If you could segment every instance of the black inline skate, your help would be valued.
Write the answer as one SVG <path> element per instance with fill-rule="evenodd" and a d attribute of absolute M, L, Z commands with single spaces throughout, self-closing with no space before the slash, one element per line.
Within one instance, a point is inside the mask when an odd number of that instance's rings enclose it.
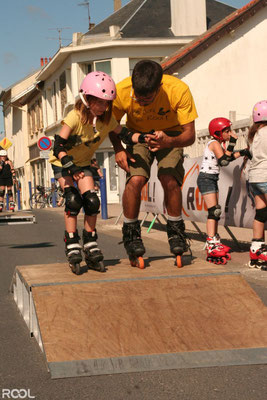
<path fill-rule="evenodd" d="M 100 272 L 105 272 L 106 270 L 103 261 L 104 257 L 100 249 L 99 249 L 96 241 L 98 238 L 96 229 L 92 232 L 87 232 L 84 228 L 83 233 L 83 248 L 85 255 L 85 260 L 88 268 L 93 269 Z"/>
<path fill-rule="evenodd" d="M 130 260 L 131 266 L 141 268 L 139 269 L 144 269 L 145 266 L 143 257 L 142 257 L 145 252 L 145 248 L 142 241 L 141 236 L 141 229 L 139 221 L 129 223 L 124 223 L 122 229 L 124 246 L 128 255 Z"/>
<path fill-rule="evenodd" d="M 182 257 L 181 257 L 183 253 L 189 250 L 191 254 L 190 244 L 189 240 L 185 232 L 185 225 L 183 220 L 176 221 L 172 221 L 168 220 L 167 223 L 167 231 L 168 239 L 170 247 L 170 251 L 174 254 L 176 259 L 175 262 L 178 268 L 182 268 Z"/>
<path fill-rule="evenodd" d="M 258 250 L 255 246 L 256 240 L 252 245 L 250 249 L 250 257 L 249 268 L 255 268 L 260 269 L 264 271 L 267 271 L 267 247 L 264 242 L 257 242 L 258 246 Z"/>
<path fill-rule="evenodd" d="M 81 254 L 82 247 L 79 243 L 80 238 L 78 234 L 78 231 L 69 233 L 66 230 L 64 239 L 65 245 L 65 251 L 69 264 L 70 267 L 73 273 L 79 275 L 82 273 L 81 269 L 80 264 L 82 260 L 82 252 Z"/>

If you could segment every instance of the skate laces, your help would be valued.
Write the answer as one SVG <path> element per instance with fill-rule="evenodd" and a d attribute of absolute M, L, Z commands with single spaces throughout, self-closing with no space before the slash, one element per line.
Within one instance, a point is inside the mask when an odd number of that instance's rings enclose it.
<path fill-rule="evenodd" d="M 177 238 L 180 239 L 185 242 L 186 248 L 186 252 L 189 248 L 191 253 L 190 245 L 191 247 L 191 240 L 190 240 L 185 232 L 185 227 L 183 222 L 182 220 L 182 224 L 180 221 L 176 222 L 171 221 L 173 222 L 168 221 L 167 226 L 168 241 L 170 242 L 172 240 Z"/>

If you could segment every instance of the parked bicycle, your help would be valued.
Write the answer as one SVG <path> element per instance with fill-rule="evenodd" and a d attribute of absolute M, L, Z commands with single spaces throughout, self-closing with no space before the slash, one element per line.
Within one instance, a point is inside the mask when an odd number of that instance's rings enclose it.
<path fill-rule="evenodd" d="M 65 203 L 65 199 L 63 196 L 63 192 L 60 187 L 55 186 L 54 191 L 50 188 L 45 188 L 44 186 L 38 185 L 36 186 L 37 192 L 33 194 L 30 200 L 30 208 L 33 209 L 39 209 L 47 207 L 53 207 L 53 192 L 55 196 L 55 205 L 58 206 L 63 206 Z"/>

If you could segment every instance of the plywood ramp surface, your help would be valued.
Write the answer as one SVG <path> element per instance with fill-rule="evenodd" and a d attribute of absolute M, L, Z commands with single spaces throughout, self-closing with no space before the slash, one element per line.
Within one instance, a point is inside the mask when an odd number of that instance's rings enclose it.
<path fill-rule="evenodd" d="M 78 276 L 72 273 L 67 263 L 59 263 L 43 265 L 42 264 L 27 266 L 20 266 L 16 269 L 23 279 L 28 287 L 35 285 L 40 285 L 66 283 L 72 282 L 73 283 L 98 280 L 126 279 L 159 276 L 173 276 L 177 275 L 182 276 L 187 275 L 220 273 L 227 272 L 227 267 L 219 265 L 214 265 L 199 259 L 195 259 L 192 264 L 188 264 L 183 267 L 178 269 L 174 264 L 174 258 L 151 258 L 146 261 L 148 267 L 143 270 L 130 267 L 129 260 L 125 259 L 119 260 L 105 260 L 105 264 L 107 268 L 107 272 L 103 274 L 92 270 Z"/>
<path fill-rule="evenodd" d="M 101 359 L 116 357 L 123 357 L 185 352 L 267 347 L 267 309 L 240 275 L 223 275 L 221 276 L 205 276 L 164 279 L 131 280 L 118 282 L 103 281 L 85 284 L 74 284 L 45 287 L 32 287 L 33 295 L 46 356 L 48 363 L 76 360 Z"/>

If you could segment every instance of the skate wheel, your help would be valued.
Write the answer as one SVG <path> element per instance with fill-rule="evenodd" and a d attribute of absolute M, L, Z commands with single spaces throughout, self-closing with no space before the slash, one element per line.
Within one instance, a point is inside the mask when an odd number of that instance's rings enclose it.
<path fill-rule="evenodd" d="M 77 275 L 81 275 L 82 271 L 81 270 L 80 264 L 78 263 L 73 263 L 75 264 L 70 264 L 70 267 L 73 273 L 75 273 Z"/>
<path fill-rule="evenodd" d="M 225 254 L 226 261 L 227 260 L 231 260 L 231 256 L 230 253 L 229 253 Z"/>
<path fill-rule="evenodd" d="M 222 257 L 221 260 L 221 264 L 224 265 L 227 263 L 227 258 L 226 257 Z"/>
<path fill-rule="evenodd" d="M 181 255 L 177 255 L 176 258 L 176 265 L 178 268 L 182 268 L 183 266 L 182 262 L 182 258 Z"/>
<path fill-rule="evenodd" d="M 144 269 L 145 265 L 144 263 L 144 259 L 142 257 L 138 257 L 136 258 L 131 258 L 130 261 L 132 267 L 136 267 L 142 269 Z"/>
<path fill-rule="evenodd" d="M 99 261 L 98 263 L 99 269 L 99 271 L 103 273 L 103 272 L 107 272 L 106 271 L 103 261 Z"/>

